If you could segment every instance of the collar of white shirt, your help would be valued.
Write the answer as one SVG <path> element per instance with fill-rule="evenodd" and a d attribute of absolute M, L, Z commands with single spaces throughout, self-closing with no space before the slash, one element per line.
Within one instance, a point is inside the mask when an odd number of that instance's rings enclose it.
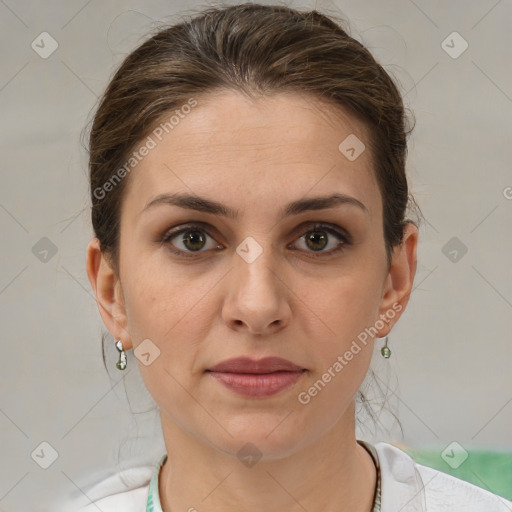
<path fill-rule="evenodd" d="M 432 468 L 417 463 L 406 453 L 393 445 L 380 441 L 374 445 L 378 455 L 381 473 L 381 512 L 512 512 L 512 502 L 505 499 L 482 488 Z M 128 489 L 117 474 L 106 479 L 91 489 L 85 489 L 84 492 L 89 499 L 88 504 L 79 512 L 120 512 L 145 512 L 147 504 L 150 480 L 155 473 L 156 465 L 131 468 L 122 472 L 125 480 L 129 480 L 134 484 Z"/>

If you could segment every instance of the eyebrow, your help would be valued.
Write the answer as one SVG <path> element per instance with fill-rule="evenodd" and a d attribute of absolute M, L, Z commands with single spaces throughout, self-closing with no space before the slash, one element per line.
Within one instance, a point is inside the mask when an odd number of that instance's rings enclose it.
<path fill-rule="evenodd" d="M 213 200 L 190 194 L 179 194 L 181 193 L 170 194 L 164 193 L 157 196 L 146 204 L 141 213 L 147 212 L 157 206 L 164 204 L 177 206 L 181 208 L 188 209 L 225 217 L 234 220 L 238 219 L 240 215 L 239 210 L 233 209 Z M 310 198 L 305 198 L 291 202 L 282 209 L 280 213 L 281 218 L 288 216 L 295 215 L 312 210 L 319 210 L 331 208 L 342 205 L 346 205 L 355 206 L 367 214 L 370 213 L 363 203 L 354 197 L 344 194 L 336 193 L 328 196 L 322 196 Z"/>

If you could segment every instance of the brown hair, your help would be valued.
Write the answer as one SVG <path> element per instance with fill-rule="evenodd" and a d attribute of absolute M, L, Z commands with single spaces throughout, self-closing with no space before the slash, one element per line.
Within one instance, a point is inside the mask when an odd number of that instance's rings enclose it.
<path fill-rule="evenodd" d="M 104 254 L 109 258 L 119 278 L 119 234 L 121 203 L 128 176 L 122 179 L 105 194 L 104 186 L 125 163 L 133 149 L 166 117 L 193 98 L 217 90 L 227 89 L 241 92 L 250 97 L 293 91 L 318 98 L 353 115 L 364 122 L 369 131 L 375 176 L 383 199 L 383 230 L 389 267 L 393 248 L 401 243 L 406 222 L 417 223 L 405 218 L 408 202 L 415 203 L 409 194 L 405 168 L 407 149 L 406 139 L 411 131 L 399 91 L 388 74 L 363 45 L 348 35 L 342 27 L 342 19 L 338 23 L 316 11 L 302 12 L 288 7 L 246 3 L 232 6 L 209 7 L 188 20 L 161 29 L 126 57 L 107 87 L 94 118 L 89 140 L 92 211 L 92 224 Z"/>

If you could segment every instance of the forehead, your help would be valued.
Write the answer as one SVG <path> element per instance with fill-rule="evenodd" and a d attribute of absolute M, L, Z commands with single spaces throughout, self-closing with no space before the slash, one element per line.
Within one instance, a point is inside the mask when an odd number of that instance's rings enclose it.
<path fill-rule="evenodd" d="M 238 92 L 222 91 L 196 97 L 197 105 L 187 113 L 175 117 L 173 125 L 150 135 L 155 146 L 142 158 L 130 174 L 122 208 L 136 215 L 140 213 L 149 200 L 160 193 L 180 191 L 215 199 L 243 211 L 255 206 L 279 207 L 292 199 L 329 193 L 337 191 L 354 196 L 366 205 L 372 216 L 380 212 L 380 195 L 373 177 L 369 135 L 366 126 L 353 116 L 313 97 L 292 93 L 283 93 L 251 99 Z M 350 142 L 356 136 L 366 147 L 355 160 L 349 160 L 339 147 L 349 137 Z M 164 116 L 164 123 L 172 116 Z"/>

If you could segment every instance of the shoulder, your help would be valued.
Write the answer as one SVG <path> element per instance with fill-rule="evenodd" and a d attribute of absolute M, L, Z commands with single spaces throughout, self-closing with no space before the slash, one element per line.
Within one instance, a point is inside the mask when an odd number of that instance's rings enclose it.
<path fill-rule="evenodd" d="M 83 493 L 87 498 L 87 502 L 77 512 L 115 512 L 140 512 L 146 509 L 149 491 L 149 484 L 154 470 L 154 466 L 140 466 L 126 469 L 121 473 L 114 474 L 91 487 L 83 489 Z"/>
<path fill-rule="evenodd" d="M 497 512 L 512 512 L 512 502 L 485 489 L 450 475 L 426 466 L 419 464 L 415 464 L 427 488 L 427 505 L 434 510 L 455 512 L 462 511 L 486 512 L 490 511 Z"/>
<path fill-rule="evenodd" d="M 118 512 L 122 510 L 124 512 L 140 512 L 146 509 L 146 507 L 148 496 L 149 484 L 144 487 L 140 487 L 136 489 L 114 494 L 95 501 L 79 509 L 77 512 L 98 512 L 99 509 L 102 512 Z"/>
<path fill-rule="evenodd" d="M 417 463 L 404 451 L 388 443 L 381 442 L 374 445 L 378 455 L 381 474 L 382 512 L 394 512 L 398 510 L 405 512 L 512 512 L 512 502 L 507 500 L 484 489 L 443 472 Z"/>

